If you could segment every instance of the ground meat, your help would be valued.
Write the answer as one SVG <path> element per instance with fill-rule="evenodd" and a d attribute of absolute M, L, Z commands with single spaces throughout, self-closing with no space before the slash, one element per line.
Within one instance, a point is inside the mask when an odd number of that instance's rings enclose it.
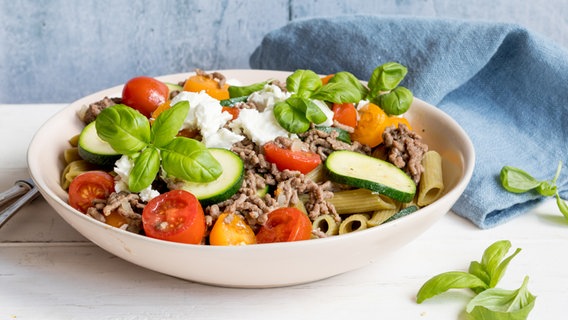
<path fill-rule="evenodd" d="M 218 81 L 218 87 L 221 88 L 226 84 L 226 77 L 222 74 L 218 72 L 216 72 L 208 73 L 200 69 L 195 69 L 195 73 L 198 75 L 206 77 L 210 79 L 214 79 Z"/>
<path fill-rule="evenodd" d="M 365 154 L 370 154 L 371 149 L 367 146 L 355 141 L 350 144 L 336 139 L 340 133 L 334 130 L 328 133 L 318 129 L 313 124 L 311 129 L 306 132 L 299 135 L 304 142 L 309 145 L 309 150 L 318 154 L 324 161 L 331 152 L 339 150 L 349 150 L 359 152 Z"/>
<path fill-rule="evenodd" d="M 384 144 L 387 156 L 387 160 L 403 170 L 412 177 L 415 183 L 419 183 L 421 174 L 424 169 L 422 165 L 422 160 L 424 155 L 428 150 L 428 146 L 422 142 L 421 136 L 414 132 L 410 131 L 406 125 L 400 124 L 398 128 L 391 126 L 385 129 L 383 136 Z"/>
<path fill-rule="evenodd" d="M 140 233 L 142 226 L 141 215 L 146 203 L 141 201 L 138 194 L 123 192 L 117 193 L 115 192 L 110 194 L 107 199 L 94 199 L 92 207 L 89 207 L 86 214 L 102 222 L 106 222 L 106 217 L 110 215 L 114 210 L 124 217 L 127 222 L 119 228 L 136 233 Z"/>
<path fill-rule="evenodd" d="M 120 98 L 111 98 L 105 97 L 101 100 L 93 103 L 88 106 L 85 111 L 81 118 L 81 120 L 87 124 L 95 120 L 99 113 L 104 109 L 108 107 L 122 102 Z"/>
<path fill-rule="evenodd" d="M 340 222 L 340 218 L 332 204 L 327 201 L 334 195 L 329 190 L 329 184 L 317 184 L 299 172 L 289 170 L 279 171 L 275 164 L 268 162 L 260 152 L 259 147 L 247 139 L 234 145 L 232 150 L 244 160 L 245 174 L 243 184 L 239 191 L 229 199 L 223 202 L 206 207 L 206 222 L 208 226 L 212 226 L 222 212 L 231 212 L 243 215 L 249 224 L 255 231 L 266 222 L 268 213 L 279 207 L 293 206 L 299 203 L 301 197 L 305 201 L 304 205 L 309 214 L 310 218 L 314 219 L 321 214 L 331 214 Z M 274 196 L 269 193 L 260 196 L 258 190 L 261 190 L 267 186 L 271 186 L 275 189 Z"/>

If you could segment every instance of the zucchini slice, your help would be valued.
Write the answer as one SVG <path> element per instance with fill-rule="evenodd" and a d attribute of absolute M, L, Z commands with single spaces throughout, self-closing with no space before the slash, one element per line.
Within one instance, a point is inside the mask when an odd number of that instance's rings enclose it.
<path fill-rule="evenodd" d="M 244 165 L 242 159 L 236 154 L 230 150 L 219 148 L 211 148 L 209 150 L 214 158 L 221 164 L 223 170 L 221 175 L 214 181 L 205 183 L 191 182 L 185 182 L 181 188 L 193 194 L 200 201 L 203 206 L 207 206 L 213 204 L 229 199 L 233 195 L 241 188 L 244 174 Z"/>
<path fill-rule="evenodd" d="M 78 152 L 80 157 L 88 162 L 105 167 L 111 166 L 122 156 L 113 149 L 109 143 L 103 140 L 98 136 L 95 124 L 96 120 L 87 125 L 82 131 L 78 140 Z"/>
<path fill-rule="evenodd" d="M 387 196 L 404 203 L 409 202 L 413 199 L 416 191 L 416 185 L 412 179 L 402 170 L 390 163 L 376 158 L 352 151 L 335 151 L 330 154 L 326 160 L 325 165 L 329 173 L 329 177 L 333 181 L 359 188 L 364 188 Z"/>

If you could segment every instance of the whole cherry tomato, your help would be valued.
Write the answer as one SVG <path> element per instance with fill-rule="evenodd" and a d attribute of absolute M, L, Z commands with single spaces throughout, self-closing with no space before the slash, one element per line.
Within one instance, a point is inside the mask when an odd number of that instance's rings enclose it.
<path fill-rule="evenodd" d="M 88 208 L 92 206 L 92 201 L 96 199 L 106 199 L 114 190 L 114 178 L 106 172 L 102 171 L 88 171 L 77 176 L 71 181 L 68 192 L 69 194 L 69 204 L 74 208 L 86 214 Z"/>
<path fill-rule="evenodd" d="M 150 200 L 143 210 L 142 217 L 143 228 L 147 236 L 154 238 L 168 241 L 192 244 L 200 244 L 205 232 L 205 220 L 203 210 L 200 203 L 194 195 L 184 190 L 173 190 L 162 194 Z"/>
<path fill-rule="evenodd" d="M 307 151 L 295 151 L 288 149 L 282 148 L 272 142 L 268 142 L 263 147 L 264 153 L 266 160 L 272 163 L 275 163 L 278 169 L 282 171 L 286 169 L 299 171 L 304 174 L 308 173 L 321 164 L 321 157 L 315 153 Z"/>
<path fill-rule="evenodd" d="M 131 107 L 137 110 L 147 117 L 151 117 L 152 112 L 158 108 L 162 104 L 169 100 L 169 89 L 164 83 L 151 77 L 144 76 L 140 76 L 131 79 L 125 84 L 122 93 L 122 103 Z"/>
<path fill-rule="evenodd" d="M 386 127 L 391 125 L 390 119 L 386 113 L 378 106 L 370 102 L 359 110 L 359 120 L 351 137 L 354 140 L 372 147 L 376 146 L 383 142 L 383 133 Z"/>
<path fill-rule="evenodd" d="M 285 208 L 279 208 L 273 211 L 268 214 L 268 219 L 265 224 L 261 227 L 256 236 L 257 243 L 289 242 L 292 241 L 309 240 L 311 237 L 312 225 L 310 220 L 306 214 L 294 207 L 287 207 Z"/>

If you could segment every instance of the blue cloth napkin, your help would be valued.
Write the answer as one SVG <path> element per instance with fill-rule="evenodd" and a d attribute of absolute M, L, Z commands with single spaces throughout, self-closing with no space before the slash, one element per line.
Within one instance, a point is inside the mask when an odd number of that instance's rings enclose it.
<path fill-rule="evenodd" d="M 500 169 L 506 165 L 522 168 L 536 178 L 549 180 L 554 177 L 559 160 L 568 165 L 568 51 L 542 36 L 515 25 L 426 18 L 375 16 L 344 16 L 329 18 L 318 18 L 296 21 L 267 34 L 250 58 L 250 68 L 282 70 L 310 69 L 322 75 L 344 70 L 351 72 L 360 79 L 368 80 L 375 67 L 389 61 L 396 61 L 408 67 L 409 71 L 403 85 L 412 90 L 415 96 L 437 106 L 453 117 L 466 131 L 473 141 L 477 158 L 473 177 L 465 192 L 452 209 L 459 215 L 465 217 L 481 228 L 493 227 L 527 211 L 541 201 L 542 197 L 535 193 L 511 194 L 502 188 L 499 181 Z M 568 169 L 565 165 L 557 183 L 562 197 L 568 197 Z"/>

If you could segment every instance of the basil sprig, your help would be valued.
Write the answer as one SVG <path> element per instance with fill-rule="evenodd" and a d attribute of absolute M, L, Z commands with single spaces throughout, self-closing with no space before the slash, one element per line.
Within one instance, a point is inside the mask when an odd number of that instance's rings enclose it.
<path fill-rule="evenodd" d="M 425 300 L 452 289 L 463 289 L 468 288 L 477 294 L 466 307 L 468 319 L 526 319 L 533 307 L 536 298 L 527 290 L 528 276 L 524 281 L 522 286 L 518 290 L 510 291 L 496 288 L 510 262 L 521 250 L 517 248 L 513 254 L 506 256 L 511 247 L 511 243 L 505 239 L 491 244 L 484 252 L 481 261 L 471 261 L 468 272 L 458 271 L 453 271 L 442 273 L 431 278 L 420 288 L 417 294 L 417 303 L 421 303 Z"/>
<path fill-rule="evenodd" d="M 151 127 L 147 118 L 137 111 L 123 104 L 118 104 L 105 109 L 97 116 L 96 127 L 99 138 L 109 143 L 114 150 L 133 159 L 134 164 L 127 183 L 131 192 L 139 192 L 152 184 L 161 168 L 169 175 L 188 181 L 201 182 L 209 182 L 218 178 L 222 172 L 222 167 L 201 142 L 189 138 L 176 136 L 189 110 L 189 105 L 188 101 L 182 101 L 160 114 Z"/>
<path fill-rule="evenodd" d="M 358 102 L 364 98 L 368 92 L 367 88 L 360 83 L 355 76 L 347 72 L 339 72 L 333 76 L 327 84 L 323 85 L 320 77 L 312 70 L 297 70 L 286 79 L 286 86 L 288 91 L 294 94 L 284 101 L 277 103 L 274 108 L 274 115 L 279 124 L 285 129 L 292 133 L 303 133 L 309 129 L 311 123 L 320 124 L 327 120 L 327 116 L 313 100 L 319 100 L 334 103 Z"/>
<path fill-rule="evenodd" d="M 230 98 L 235 98 L 248 96 L 254 92 L 258 91 L 264 88 L 264 87 L 268 82 L 269 81 L 265 81 L 263 82 L 255 83 L 250 85 L 244 86 L 235 86 L 231 85 L 228 89 Z"/>
<path fill-rule="evenodd" d="M 567 220 L 568 218 L 568 205 L 562 198 L 561 200 L 556 182 L 560 174 L 562 166 L 562 161 L 560 161 L 557 168 L 556 174 L 552 180 L 543 180 L 541 181 L 536 179 L 528 173 L 521 169 L 509 166 L 505 166 L 501 169 L 500 178 L 502 186 L 508 191 L 514 193 L 525 193 L 534 190 L 544 197 L 555 196 L 557 205 L 560 211 Z"/>
<path fill-rule="evenodd" d="M 368 82 L 369 92 L 367 99 L 381 107 L 388 115 L 400 115 L 406 112 L 410 107 L 413 100 L 413 96 L 412 92 L 403 86 L 399 86 L 400 82 L 404 79 L 407 73 L 407 68 L 399 63 L 393 62 L 388 62 L 377 67 L 373 72 Z"/>

